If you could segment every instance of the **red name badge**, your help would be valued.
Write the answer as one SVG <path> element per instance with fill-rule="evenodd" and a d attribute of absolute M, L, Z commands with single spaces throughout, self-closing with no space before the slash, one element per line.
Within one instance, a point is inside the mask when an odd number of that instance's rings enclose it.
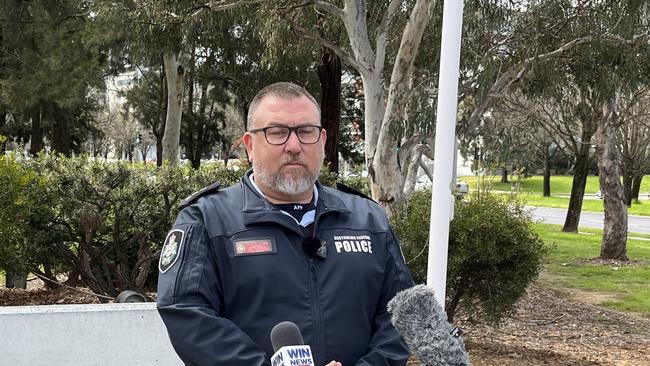
<path fill-rule="evenodd" d="M 263 239 L 258 239 L 239 241 L 234 242 L 234 250 L 235 256 L 239 256 L 254 255 L 275 253 L 276 252 L 273 240 L 269 238 Z"/>

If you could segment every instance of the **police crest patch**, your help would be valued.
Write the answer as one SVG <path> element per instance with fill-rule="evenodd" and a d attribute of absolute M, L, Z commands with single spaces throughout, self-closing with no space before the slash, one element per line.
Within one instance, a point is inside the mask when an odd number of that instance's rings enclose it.
<path fill-rule="evenodd" d="M 181 250 L 184 238 L 184 231 L 178 229 L 174 229 L 169 232 L 166 238 L 163 246 L 161 251 L 159 263 L 159 272 L 164 273 L 170 268 L 174 265 L 178 258 Z"/>

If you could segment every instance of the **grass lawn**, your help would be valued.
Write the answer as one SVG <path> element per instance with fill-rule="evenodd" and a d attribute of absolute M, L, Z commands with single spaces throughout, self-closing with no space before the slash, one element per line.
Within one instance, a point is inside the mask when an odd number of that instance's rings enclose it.
<path fill-rule="evenodd" d="M 634 261 L 643 261 L 630 266 L 600 265 L 585 263 L 579 264 L 578 261 L 592 259 L 599 255 L 602 235 L 602 231 L 595 229 L 581 229 L 581 234 L 562 233 L 559 225 L 541 224 L 535 224 L 535 231 L 543 238 L 545 242 L 554 245 L 545 265 L 547 271 L 540 281 L 552 285 L 601 293 L 607 295 L 601 305 L 617 309 L 636 312 L 650 317 L 650 241 L 634 239 L 628 239 L 627 256 Z M 650 238 L 648 235 L 632 234 L 629 236 Z"/>
<path fill-rule="evenodd" d="M 569 198 L 567 197 L 560 197 L 554 196 L 548 197 L 544 197 L 540 195 L 530 194 L 520 194 L 521 198 L 525 201 L 527 205 L 545 207 L 568 208 Z M 650 216 L 650 200 L 644 200 L 637 203 L 633 202 L 631 207 L 628 210 L 628 214 L 633 215 Z M 583 211 L 599 212 L 603 212 L 603 201 L 599 199 L 584 199 L 582 207 Z"/>
<path fill-rule="evenodd" d="M 542 197 L 543 176 L 533 176 L 526 179 L 517 180 L 516 178 L 511 178 L 512 183 L 499 183 L 500 177 L 494 176 L 490 176 L 480 179 L 480 186 L 487 189 L 495 191 L 511 191 L 512 184 L 519 184 L 519 194 L 525 200 L 526 204 L 533 206 L 563 208 L 568 209 L 569 197 L 564 195 L 570 194 L 573 176 L 551 176 L 551 197 Z M 639 202 L 633 202 L 632 206 L 628 210 L 628 214 L 633 215 L 650 216 L 650 200 L 642 200 Z M 603 212 L 603 201 L 599 199 L 584 199 L 582 208 L 584 211 L 597 212 Z M 587 182 L 585 193 L 593 195 L 599 188 L 598 177 L 594 176 L 589 176 Z M 470 191 L 476 190 L 479 183 L 479 178 L 475 176 L 465 176 L 458 179 L 469 183 Z M 650 192 L 650 176 L 645 176 L 640 190 L 642 198 Z M 556 196 L 560 194 L 564 196 Z"/>
<path fill-rule="evenodd" d="M 511 176 L 509 179 L 511 183 L 500 183 L 501 176 L 486 176 L 480 178 L 481 186 L 493 190 L 504 191 L 510 191 L 514 184 L 518 184 L 520 193 L 536 193 L 541 195 L 543 192 L 543 176 L 533 176 L 519 179 L 515 176 Z M 551 194 L 570 194 L 573 178 L 573 176 L 561 176 L 557 175 L 551 177 Z M 588 176 L 585 191 L 586 194 L 595 194 L 600 188 L 597 176 Z M 464 176 L 457 179 L 466 182 L 470 185 L 470 190 L 476 190 L 478 186 L 479 178 L 475 176 Z M 645 176 L 642 182 L 640 191 L 642 195 L 650 193 L 650 176 Z"/>

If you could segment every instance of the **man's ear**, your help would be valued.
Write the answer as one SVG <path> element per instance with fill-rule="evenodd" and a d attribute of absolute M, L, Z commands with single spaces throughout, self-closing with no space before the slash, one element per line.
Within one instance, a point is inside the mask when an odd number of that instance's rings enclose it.
<path fill-rule="evenodd" d="M 242 141 L 245 146 L 249 161 L 252 161 L 253 149 L 253 137 L 251 133 L 246 131 L 242 137 Z"/>

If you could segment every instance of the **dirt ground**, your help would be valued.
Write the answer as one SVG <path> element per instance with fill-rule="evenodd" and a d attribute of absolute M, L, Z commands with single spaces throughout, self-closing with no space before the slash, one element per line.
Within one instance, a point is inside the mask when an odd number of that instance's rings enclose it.
<path fill-rule="evenodd" d="M 466 332 L 464 336 L 474 366 L 547 365 L 573 365 L 577 366 L 596 365 L 650 365 L 650 319 L 635 315 L 610 310 L 588 303 L 603 300 L 596 294 L 587 292 L 563 289 L 553 289 L 535 284 L 530 287 L 524 297 L 517 303 L 515 315 L 496 328 L 480 324 L 462 324 Z"/>
<path fill-rule="evenodd" d="M 650 319 L 635 315 L 605 309 L 589 303 L 603 300 L 598 294 L 564 289 L 555 289 L 534 284 L 528 290 L 525 296 L 517 303 L 515 315 L 507 320 L 497 328 L 461 320 L 457 324 L 465 331 L 464 336 L 473 366 L 503 366 L 556 365 L 560 366 L 615 365 L 650 366 Z M 27 290 L 19 290 L 0 288 L 0 306 L 83 303 L 100 303 L 97 297 L 67 289 L 48 291 L 43 289 L 41 281 L 31 280 Z M 418 362 L 410 362 L 414 366 Z"/>

